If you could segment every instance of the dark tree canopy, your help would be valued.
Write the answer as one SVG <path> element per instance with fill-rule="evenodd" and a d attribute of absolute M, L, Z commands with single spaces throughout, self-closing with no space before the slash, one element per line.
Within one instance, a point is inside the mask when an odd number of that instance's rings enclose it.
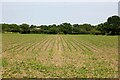
<path fill-rule="evenodd" d="M 69 23 L 62 23 L 60 26 L 60 31 L 64 33 L 65 34 L 71 34 L 72 32 L 72 25 Z"/>
<path fill-rule="evenodd" d="M 120 17 L 115 15 L 115 16 L 108 17 L 108 20 L 107 18 L 106 22 L 98 24 L 99 25 L 94 26 L 90 24 L 72 24 L 65 22 L 66 23 L 62 23 L 58 25 L 54 24 L 50 25 L 38 25 L 40 26 L 34 25 L 30 25 L 25 23 L 20 25 L 14 24 L 2 24 L 2 32 L 15 32 L 25 34 L 31 34 L 29 33 L 34 34 L 94 34 L 99 35 L 97 34 L 108 35 L 120 35 Z"/>
<path fill-rule="evenodd" d="M 24 23 L 25 24 L 20 25 L 20 33 L 27 34 L 25 33 L 30 33 L 30 29 L 29 25 Z"/>
<path fill-rule="evenodd" d="M 97 29 L 101 31 L 103 34 L 114 35 L 119 35 L 120 33 L 120 17 L 118 16 L 111 16 L 113 17 L 109 17 L 107 20 L 107 22 L 99 24 L 97 27 Z"/>

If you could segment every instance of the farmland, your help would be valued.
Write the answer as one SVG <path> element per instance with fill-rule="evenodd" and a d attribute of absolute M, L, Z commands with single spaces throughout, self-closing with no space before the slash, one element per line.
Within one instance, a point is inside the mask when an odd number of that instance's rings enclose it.
<path fill-rule="evenodd" d="M 3 73 L 2 77 L 5 78 L 20 78 L 24 77 L 33 78 L 66 78 L 71 77 L 71 78 L 75 77 L 84 78 L 113 78 L 118 77 L 118 37 L 116 36 L 88 35 L 55 35 L 35 34 L 17 34 L 7 33 L 2 35 L 2 55 Z"/>

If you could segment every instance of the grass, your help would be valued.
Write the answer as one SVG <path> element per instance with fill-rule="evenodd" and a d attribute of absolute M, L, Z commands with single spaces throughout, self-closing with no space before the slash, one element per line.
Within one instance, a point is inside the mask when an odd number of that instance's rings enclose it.
<path fill-rule="evenodd" d="M 117 78 L 118 76 L 118 37 L 116 36 L 104 36 L 98 35 L 100 36 L 92 35 L 55 35 L 35 34 L 3 34 L 2 37 L 2 57 L 3 69 L 3 73 L 2 77 L 5 78 L 24 78 L 22 77 L 32 78 L 72 78 L 76 77 L 81 78 Z"/>

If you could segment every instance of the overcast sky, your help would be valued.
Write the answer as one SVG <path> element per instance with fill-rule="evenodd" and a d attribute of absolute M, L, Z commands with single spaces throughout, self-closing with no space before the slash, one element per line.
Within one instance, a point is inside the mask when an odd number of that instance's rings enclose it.
<path fill-rule="evenodd" d="M 73 24 L 78 23 L 78 24 L 89 23 L 95 25 L 99 23 L 105 22 L 108 17 L 113 15 L 117 15 L 118 13 L 118 2 L 114 2 L 110 1 L 112 2 L 6 2 L 2 3 L 2 23 L 15 23 L 20 24 L 25 23 L 38 25 L 45 24 L 59 24 L 65 22 L 69 22 Z"/>
<path fill-rule="evenodd" d="M 118 2 L 120 0 L 0 0 L 0 2 Z"/>

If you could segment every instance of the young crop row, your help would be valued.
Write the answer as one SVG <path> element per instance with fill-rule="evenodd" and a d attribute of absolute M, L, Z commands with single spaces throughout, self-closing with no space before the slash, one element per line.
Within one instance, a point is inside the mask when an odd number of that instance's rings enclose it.
<path fill-rule="evenodd" d="M 118 54 L 117 47 L 114 46 L 119 42 L 116 41 L 118 37 L 106 36 L 102 36 L 82 35 L 49 35 L 31 34 L 27 35 L 21 34 L 3 34 L 3 53 L 2 51 L 3 57 L 3 69 L 4 69 L 3 73 L 3 77 L 6 78 L 14 77 L 18 78 L 25 77 L 32 77 L 30 78 L 37 77 L 39 78 L 44 77 L 48 78 L 51 77 L 65 77 L 63 78 L 69 77 L 73 77 L 90 78 L 94 77 L 97 78 L 102 77 L 100 78 L 109 77 L 114 78 L 118 76 L 117 74 L 118 70 L 117 65 L 118 67 Z"/>

